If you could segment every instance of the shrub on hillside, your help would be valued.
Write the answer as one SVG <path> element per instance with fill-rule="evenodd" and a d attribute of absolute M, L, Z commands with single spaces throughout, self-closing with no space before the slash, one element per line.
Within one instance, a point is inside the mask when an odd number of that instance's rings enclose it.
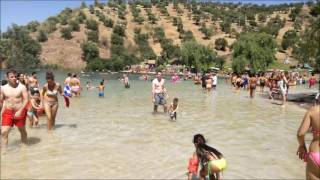
<path fill-rule="evenodd" d="M 295 31 L 291 30 L 288 31 L 284 34 L 283 39 L 281 45 L 284 50 L 286 50 L 288 48 L 293 46 L 298 40 L 297 33 Z"/>
<path fill-rule="evenodd" d="M 227 47 L 227 42 L 225 38 L 219 38 L 215 40 L 215 49 L 225 51 L 226 45 Z"/>
<path fill-rule="evenodd" d="M 124 42 L 123 37 L 115 33 L 112 33 L 111 38 L 111 44 L 114 45 L 121 45 L 122 46 Z"/>
<path fill-rule="evenodd" d="M 63 28 L 60 30 L 61 34 L 61 38 L 62 37 L 67 40 L 73 39 L 72 38 L 72 34 L 71 33 L 72 31 L 70 27 L 66 27 L 68 28 Z"/>
<path fill-rule="evenodd" d="M 201 19 L 199 15 L 195 15 L 193 16 L 193 20 L 195 24 L 196 25 L 200 25 L 200 21 Z"/>
<path fill-rule="evenodd" d="M 111 50 L 110 48 L 112 56 L 117 55 L 118 55 L 122 54 L 125 50 L 123 45 L 112 44 L 111 46 Z"/>
<path fill-rule="evenodd" d="M 182 22 L 178 22 L 177 27 L 177 31 L 181 33 L 183 30 L 183 26 Z"/>
<path fill-rule="evenodd" d="M 134 33 L 136 34 L 140 34 L 141 32 L 141 28 L 134 28 Z"/>
<path fill-rule="evenodd" d="M 97 42 L 99 41 L 99 31 L 95 31 L 91 30 L 93 31 L 88 31 L 87 34 L 87 39 L 88 41 Z"/>
<path fill-rule="evenodd" d="M 88 41 L 86 42 L 84 42 L 81 46 L 83 53 L 83 59 L 88 62 L 91 60 L 92 60 L 99 57 L 99 50 L 95 43 Z"/>
<path fill-rule="evenodd" d="M 112 28 L 114 24 L 114 21 L 111 19 L 109 18 L 104 21 L 104 25 L 107 27 Z"/>
<path fill-rule="evenodd" d="M 231 27 L 231 23 L 228 21 L 224 21 L 220 23 L 221 29 L 222 31 L 226 33 L 230 33 Z"/>
<path fill-rule="evenodd" d="M 43 31 L 44 30 L 49 34 L 57 30 L 56 25 L 51 23 L 44 23 L 42 27 Z"/>
<path fill-rule="evenodd" d="M 151 24 L 155 24 L 157 20 L 156 16 L 152 14 L 149 14 L 148 16 L 148 20 L 149 20 Z"/>
<path fill-rule="evenodd" d="M 123 36 L 124 38 L 125 34 L 125 30 L 124 27 L 123 27 L 119 25 L 115 25 L 113 28 L 113 33 L 120 35 L 118 36 Z"/>
<path fill-rule="evenodd" d="M 40 63 L 39 56 L 41 52 L 41 46 L 38 41 L 35 40 L 30 37 L 29 32 L 26 28 L 13 24 L 6 32 L 2 34 L 2 37 L 0 43 L 0 57 L 5 63 L 7 68 L 23 69 L 25 70 L 39 67 Z"/>
<path fill-rule="evenodd" d="M 82 22 L 83 24 L 86 19 L 86 16 L 83 12 L 83 11 L 80 10 L 78 15 L 76 19 L 77 19 L 78 22 L 82 24 Z"/>
<path fill-rule="evenodd" d="M 266 20 L 266 15 L 264 13 L 260 13 L 258 16 L 258 20 L 262 22 L 265 22 Z"/>
<path fill-rule="evenodd" d="M 154 40 L 155 42 L 159 41 L 157 42 L 162 42 L 165 38 L 165 34 L 163 28 L 161 27 L 157 27 L 155 29 L 154 27 L 154 32 L 153 34 Z"/>
<path fill-rule="evenodd" d="M 178 22 L 178 18 L 177 17 L 173 17 L 173 23 L 172 21 L 173 25 L 173 26 L 177 26 Z"/>
<path fill-rule="evenodd" d="M 138 24 L 142 24 L 144 22 L 144 18 L 142 16 L 138 16 L 133 19 L 135 23 L 136 21 Z"/>
<path fill-rule="evenodd" d="M 48 40 L 48 36 L 46 32 L 44 30 L 40 29 L 38 33 L 37 40 L 40 42 L 46 42 Z"/>
<path fill-rule="evenodd" d="M 104 69 L 104 64 L 101 58 L 96 58 L 92 59 L 87 63 L 86 68 L 87 70 L 96 71 L 98 71 L 96 70 L 100 71 Z"/>
<path fill-rule="evenodd" d="M 192 31 L 188 30 L 190 31 L 186 31 L 183 36 L 183 42 L 190 41 L 190 40 L 194 40 L 194 37 Z"/>
<path fill-rule="evenodd" d="M 72 31 L 80 31 L 80 29 L 79 22 L 75 20 L 72 21 L 71 22 L 70 20 L 69 25 Z"/>
<path fill-rule="evenodd" d="M 68 17 L 66 16 L 61 16 L 60 19 L 60 24 L 63 25 L 67 25 L 68 23 Z"/>
<path fill-rule="evenodd" d="M 302 22 L 300 18 L 296 18 L 293 25 L 295 31 L 299 32 L 301 29 Z"/>
<path fill-rule="evenodd" d="M 88 20 L 86 22 L 86 28 L 92 30 L 98 30 L 98 22 L 92 19 Z"/>
<path fill-rule="evenodd" d="M 31 31 L 32 32 L 36 32 L 38 27 L 40 26 L 40 23 L 36 21 L 31 21 L 31 22 L 27 24 L 27 29 Z"/>

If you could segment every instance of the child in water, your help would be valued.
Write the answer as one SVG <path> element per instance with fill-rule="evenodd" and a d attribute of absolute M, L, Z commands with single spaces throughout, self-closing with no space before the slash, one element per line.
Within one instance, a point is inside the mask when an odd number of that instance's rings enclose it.
<path fill-rule="evenodd" d="M 40 110 L 42 106 L 41 103 L 40 98 L 40 94 L 39 90 L 32 90 L 31 93 L 30 105 L 27 114 L 30 123 L 30 127 L 33 127 L 34 124 L 37 128 L 38 126 L 38 119 L 37 110 Z"/>
<path fill-rule="evenodd" d="M 97 87 L 99 90 L 99 97 L 104 97 L 104 87 L 105 89 L 104 83 L 105 82 L 101 81 L 99 86 Z"/>
<path fill-rule="evenodd" d="M 174 117 L 176 121 L 177 117 L 178 103 L 178 98 L 174 98 L 172 103 L 170 105 L 169 110 L 170 120 L 173 120 Z"/>

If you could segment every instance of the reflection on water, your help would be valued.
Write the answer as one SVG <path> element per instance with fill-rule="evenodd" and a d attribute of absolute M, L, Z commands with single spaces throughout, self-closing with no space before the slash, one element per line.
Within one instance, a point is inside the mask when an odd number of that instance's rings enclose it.
<path fill-rule="evenodd" d="M 188 81 L 175 84 L 167 83 L 171 102 L 174 96 L 179 98 L 178 118 L 176 122 L 169 121 L 169 116 L 162 114 L 152 115 L 151 82 L 139 81 L 137 76 L 130 76 L 131 82 L 131 89 L 125 89 L 118 79 L 120 74 L 102 76 L 94 75 L 81 77 L 83 88 L 87 80 L 92 80 L 95 86 L 103 78 L 109 79 L 105 91 L 105 98 L 98 98 L 98 90 L 83 91 L 81 99 L 73 98 L 69 109 L 65 108 L 61 98 L 54 133 L 46 133 L 45 118 L 40 118 L 40 128 L 27 129 L 30 142 L 28 146 L 21 146 L 19 142 L 20 136 L 18 130 L 14 128 L 9 135 L 9 149 L 1 154 L 1 178 L 52 178 L 56 179 L 67 178 L 77 179 L 82 178 L 92 179 L 101 178 L 186 178 L 187 161 L 194 149 L 192 142 L 193 134 L 202 133 L 208 138 L 208 144 L 220 150 L 228 160 L 228 166 L 223 175 L 226 179 L 255 178 L 304 179 L 304 163 L 296 158 L 296 150 L 298 145 L 296 141 L 296 132 L 306 110 L 289 103 L 285 109 L 273 104 L 257 92 L 255 100 L 250 100 L 248 92 L 242 91 L 238 94 L 233 93 L 230 86 L 221 81 L 218 85 L 217 91 L 207 95 L 202 92 L 201 88 Z M 304 87 L 291 88 L 292 92 L 311 91 Z M 62 82 L 66 73 L 56 73 L 57 81 Z M 42 85 L 44 81 L 42 72 L 39 75 Z"/>

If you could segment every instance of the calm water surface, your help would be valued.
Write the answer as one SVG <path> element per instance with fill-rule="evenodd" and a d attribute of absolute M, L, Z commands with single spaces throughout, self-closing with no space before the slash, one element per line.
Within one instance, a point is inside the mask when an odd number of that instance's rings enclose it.
<path fill-rule="evenodd" d="M 88 91 L 84 88 L 81 98 L 73 98 L 69 109 L 65 108 L 61 97 L 59 101 L 59 108 L 56 120 L 56 128 L 52 134 L 47 134 L 45 117 L 40 118 L 41 127 L 32 129 L 27 128 L 30 145 L 21 147 L 19 131 L 14 127 L 9 136 L 9 147 L 7 151 L 1 153 L 1 178 L 20 178 L 27 179 L 44 178 L 63 179 L 67 178 L 78 179 L 97 179 L 116 178 L 126 179 L 130 178 L 185 179 L 187 170 L 187 161 L 194 150 L 192 138 L 195 133 L 203 133 L 208 140 L 208 144 L 220 150 L 226 158 L 228 165 L 223 177 L 228 179 L 251 178 L 303 179 L 305 164 L 296 157 L 297 146 L 296 133 L 306 110 L 297 105 L 291 104 L 284 108 L 277 104 L 273 104 L 258 93 L 254 100 L 248 99 L 248 92 L 242 91 L 238 94 L 232 92 L 229 84 L 225 84 L 224 80 L 219 80 L 217 91 L 209 94 L 204 94 L 199 86 L 195 86 L 190 80 L 174 84 L 167 81 L 167 86 L 171 102 L 173 97 L 178 97 L 180 104 L 178 112 L 178 120 L 174 122 L 169 121 L 168 115 L 162 114 L 152 115 L 153 108 L 151 100 L 151 82 L 139 81 L 136 75 L 130 75 L 131 89 L 125 89 L 119 80 L 120 74 L 108 75 L 91 74 L 80 76 L 84 87 L 86 81 L 91 80 L 97 86 L 102 77 L 108 79 L 105 91 L 105 98 L 99 98 L 97 89 Z M 304 86 L 291 88 L 291 93 L 300 92 L 311 92 Z M 56 81 L 63 83 L 66 72 L 56 72 Z M 39 76 L 42 85 L 44 82 L 44 73 L 40 71 Z M 310 141 L 310 134 L 306 137 Z"/>

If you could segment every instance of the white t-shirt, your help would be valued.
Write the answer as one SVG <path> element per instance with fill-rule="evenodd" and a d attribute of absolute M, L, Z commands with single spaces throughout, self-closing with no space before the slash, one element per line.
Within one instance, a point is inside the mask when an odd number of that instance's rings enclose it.
<path fill-rule="evenodd" d="M 279 81 L 278 80 L 278 85 L 280 89 L 283 93 L 285 93 L 287 89 L 286 85 L 283 79 Z"/>
<path fill-rule="evenodd" d="M 152 89 L 154 92 L 155 93 L 163 93 L 164 86 L 165 80 L 166 79 L 161 79 L 160 83 L 156 77 L 152 82 Z"/>
<path fill-rule="evenodd" d="M 217 76 L 213 76 L 212 78 L 213 82 L 213 85 L 217 85 Z"/>

